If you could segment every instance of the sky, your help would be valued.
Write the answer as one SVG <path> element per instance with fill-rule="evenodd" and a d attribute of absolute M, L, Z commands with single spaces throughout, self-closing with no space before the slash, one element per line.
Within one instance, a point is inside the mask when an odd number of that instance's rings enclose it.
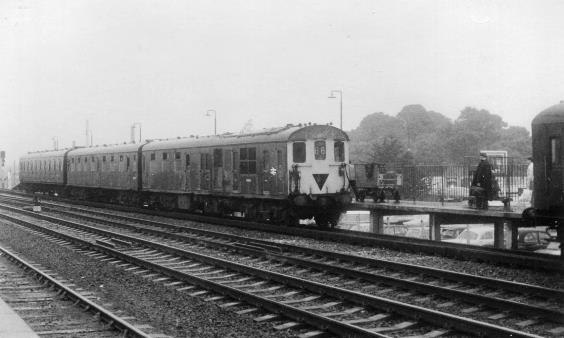
<path fill-rule="evenodd" d="M 454 120 L 466 106 L 487 110 L 502 117 L 507 124 L 529 128 L 532 118 L 542 110 L 564 99 L 564 1 L 391 0 L 387 1 L 285 0 L 232 0 L 228 1 L 172 0 L 0 0 L 0 150 L 6 150 L 8 164 L 27 152 L 53 148 L 53 138 L 57 138 L 60 148 L 86 144 L 86 120 L 90 127 L 94 144 L 110 144 L 128 142 L 133 123 L 141 124 L 142 139 L 214 134 L 214 117 L 205 115 L 208 110 L 215 110 L 218 133 L 239 132 L 247 125 L 257 130 L 294 123 L 332 123 L 339 127 L 340 97 L 328 98 L 332 90 L 342 90 L 343 129 L 348 131 L 357 127 L 365 115 L 381 111 L 394 117 L 405 105 L 419 104 Z"/>

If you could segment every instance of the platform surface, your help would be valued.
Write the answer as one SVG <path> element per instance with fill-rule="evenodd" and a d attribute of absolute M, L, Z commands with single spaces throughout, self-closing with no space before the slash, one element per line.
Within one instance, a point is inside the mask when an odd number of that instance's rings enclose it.
<path fill-rule="evenodd" d="M 18 314 L 13 311 L 13 309 L 0 298 L 0 338 L 40 338 L 30 327 Z"/>

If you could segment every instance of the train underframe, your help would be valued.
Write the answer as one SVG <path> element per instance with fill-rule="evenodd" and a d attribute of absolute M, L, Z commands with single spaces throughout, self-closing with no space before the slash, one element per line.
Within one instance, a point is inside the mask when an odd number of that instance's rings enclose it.
<path fill-rule="evenodd" d="M 250 221 L 265 222 L 290 226 L 299 224 L 300 219 L 314 219 L 317 225 L 323 227 L 332 227 L 336 226 L 343 211 L 350 200 L 350 195 L 346 193 L 330 195 L 311 196 L 304 194 L 293 194 L 286 198 L 258 198 L 195 193 L 181 194 L 157 192 L 92 188 L 45 184 L 20 184 L 18 189 L 29 193 L 33 192 L 81 200 L 107 203 L 159 210 L 178 211 L 211 215 L 242 218 Z"/>

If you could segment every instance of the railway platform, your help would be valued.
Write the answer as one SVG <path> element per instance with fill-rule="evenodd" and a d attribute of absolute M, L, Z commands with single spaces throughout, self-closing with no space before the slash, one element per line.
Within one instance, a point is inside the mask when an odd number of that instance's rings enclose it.
<path fill-rule="evenodd" d="M 349 210 L 365 211 L 370 211 L 370 221 L 369 232 L 384 234 L 384 217 L 394 215 L 416 215 L 425 214 L 429 215 L 429 239 L 439 241 L 441 240 L 441 225 L 448 224 L 484 224 L 482 223 L 494 224 L 494 247 L 499 248 L 507 248 L 516 249 L 517 245 L 518 227 L 527 225 L 526 221 L 522 218 L 521 208 L 517 207 L 509 209 L 502 204 L 499 206 L 492 206 L 486 210 L 473 209 L 468 206 L 467 202 L 460 202 L 456 203 L 448 202 L 430 202 L 403 200 L 398 202 L 390 200 L 390 201 L 379 203 L 369 201 L 359 202 L 354 202 L 349 208 Z M 511 232 L 511 236 L 504 236 L 504 228 Z"/>
<path fill-rule="evenodd" d="M 40 338 L 23 319 L 5 302 L 0 298 L 0 337 L 21 338 Z"/>

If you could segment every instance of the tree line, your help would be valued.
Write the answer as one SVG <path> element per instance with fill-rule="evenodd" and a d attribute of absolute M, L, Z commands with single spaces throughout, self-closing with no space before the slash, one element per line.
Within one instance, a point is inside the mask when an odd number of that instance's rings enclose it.
<path fill-rule="evenodd" d="M 421 105 L 407 105 L 395 117 L 380 112 L 371 114 L 365 117 L 357 128 L 349 132 L 351 143 L 350 155 L 352 162 L 403 163 L 413 164 L 424 163 L 459 163 L 466 157 L 477 157 L 480 150 L 506 150 L 509 157 L 526 159 L 531 153 L 531 136 L 525 127 L 510 126 L 499 116 L 486 110 L 469 107 L 464 108 L 454 121 L 439 113 L 432 111 L 428 111 Z"/>

